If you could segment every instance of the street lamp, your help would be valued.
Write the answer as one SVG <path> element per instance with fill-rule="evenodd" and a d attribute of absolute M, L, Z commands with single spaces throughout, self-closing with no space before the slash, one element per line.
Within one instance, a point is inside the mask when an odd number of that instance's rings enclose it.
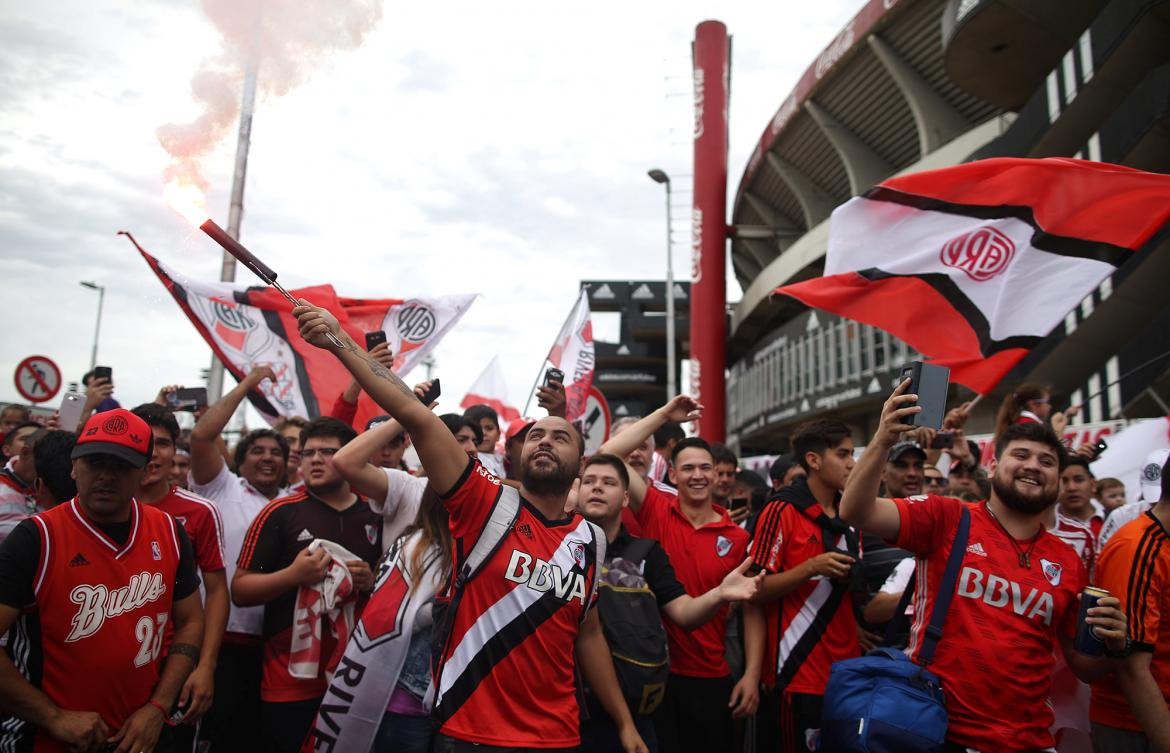
<path fill-rule="evenodd" d="M 661 169 L 655 168 L 648 171 L 649 177 L 657 183 L 665 185 L 666 199 L 666 249 L 667 253 L 666 280 L 666 304 L 667 388 L 667 400 L 671 399 L 677 394 L 676 373 L 674 284 L 671 238 L 671 178 Z"/>
<path fill-rule="evenodd" d="M 99 292 L 99 300 L 95 331 L 91 357 L 91 370 L 96 366 L 102 311 L 104 303 L 104 297 L 105 287 L 97 284 L 91 281 L 81 281 L 79 285 Z"/>

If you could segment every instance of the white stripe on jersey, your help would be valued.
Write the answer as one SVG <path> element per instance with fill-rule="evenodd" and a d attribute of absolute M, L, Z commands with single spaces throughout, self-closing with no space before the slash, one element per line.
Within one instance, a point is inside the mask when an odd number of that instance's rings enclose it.
<path fill-rule="evenodd" d="M 831 581 L 823 576 L 814 589 L 805 600 L 781 637 L 778 654 L 777 669 L 778 673 L 782 670 L 795 647 L 805 633 L 812 627 L 816 616 L 830 596 L 833 589 Z M 841 536 L 837 544 L 838 549 L 845 549 L 846 545 L 845 537 Z"/>
<path fill-rule="evenodd" d="M 464 635 L 443 668 L 440 687 L 434 705 L 439 706 L 445 694 L 455 683 L 486 644 L 514 619 L 545 594 L 520 584 L 516 585 L 488 609 L 484 611 Z M 551 563 L 568 573 L 575 565 L 572 553 L 563 543 L 571 537 L 582 539 L 587 547 L 592 547 L 593 535 L 589 522 L 583 518 L 577 526 L 564 536 L 554 552 Z M 494 556 L 506 556 L 505 547 L 501 546 Z"/>
<path fill-rule="evenodd" d="M 46 524 L 39 516 L 33 516 L 32 519 L 40 531 L 42 548 L 41 556 L 42 560 L 40 572 L 37 575 L 34 585 L 34 595 L 38 595 L 47 571 L 51 549 L 51 543 Z"/>
<path fill-rule="evenodd" d="M 177 496 L 205 507 L 209 512 L 213 520 L 217 546 L 222 560 L 226 563 L 226 556 L 222 517 L 214 502 L 206 498 L 179 487 L 175 487 L 174 492 Z"/>

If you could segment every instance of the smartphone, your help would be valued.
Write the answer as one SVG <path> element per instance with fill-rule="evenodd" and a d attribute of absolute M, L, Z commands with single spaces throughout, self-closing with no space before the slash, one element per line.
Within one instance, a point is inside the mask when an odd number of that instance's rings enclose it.
<path fill-rule="evenodd" d="M 749 497 L 733 497 L 729 499 L 728 508 L 729 512 L 730 512 L 749 507 L 751 501 Z"/>
<path fill-rule="evenodd" d="M 1093 458 L 1094 460 L 1098 458 L 1108 449 L 1108 445 L 1103 438 L 1097 441 L 1093 446 Z"/>
<path fill-rule="evenodd" d="M 424 404 L 428 406 L 436 400 L 437 400 L 441 393 L 440 384 L 440 380 L 436 377 L 432 382 L 430 387 L 419 400 Z"/>
<path fill-rule="evenodd" d="M 95 366 L 93 370 L 92 378 L 95 379 L 103 378 L 112 382 L 112 368 L 105 366 Z"/>
<path fill-rule="evenodd" d="M 167 394 L 166 398 L 168 406 L 172 411 L 181 411 L 192 412 L 207 405 L 207 389 L 202 387 L 182 388 Z"/>
<path fill-rule="evenodd" d="M 84 410 L 85 402 L 85 397 L 81 392 L 74 390 L 65 391 L 59 410 L 58 426 L 64 430 L 72 432 L 77 430 Z"/>
<path fill-rule="evenodd" d="M 918 401 L 901 407 L 917 405 L 923 408 L 920 412 L 904 418 L 901 422 L 907 425 L 937 429 L 941 427 L 946 410 L 946 402 L 949 379 L 949 368 L 925 363 L 918 361 L 914 361 L 903 366 L 897 381 L 899 385 L 908 378 L 912 381 L 904 394 L 918 394 Z"/>
<path fill-rule="evenodd" d="M 550 367 L 545 371 L 544 385 L 547 387 L 549 383 L 554 381 L 564 385 L 564 372 L 558 368 Z"/>
<path fill-rule="evenodd" d="M 929 449 L 951 449 L 954 445 L 954 435 L 949 432 L 938 432 L 933 439 L 930 445 Z"/>
<path fill-rule="evenodd" d="M 365 333 L 365 343 L 367 352 L 371 351 L 380 344 L 387 342 L 387 336 L 384 330 Z"/>

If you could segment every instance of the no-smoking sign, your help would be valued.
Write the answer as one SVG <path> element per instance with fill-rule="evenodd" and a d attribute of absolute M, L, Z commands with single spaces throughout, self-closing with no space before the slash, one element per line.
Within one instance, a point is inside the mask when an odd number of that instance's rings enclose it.
<path fill-rule="evenodd" d="M 30 356 L 21 361 L 15 372 L 15 384 L 18 391 L 25 399 L 35 403 L 45 402 L 52 399 L 58 392 L 61 386 L 61 372 L 57 365 L 50 359 L 44 356 Z"/>

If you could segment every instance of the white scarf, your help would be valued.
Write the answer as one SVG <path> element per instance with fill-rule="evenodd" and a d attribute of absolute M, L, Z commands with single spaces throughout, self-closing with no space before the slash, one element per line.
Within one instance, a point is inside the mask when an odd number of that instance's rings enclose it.
<path fill-rule="evenodd" d="M 398 539 L 379 569 L 374 590 L 366 605 L 331 681 L 302 751 L 369 751 L 403 667 L 420 610 L 430 607 L 438 586 L 440 551 L 432 547 L 423 557 L 423 571 L 412 593 L 409 565 L 422 532 L 416 532 L 408 538 Z M 428 688 L 423 704 L 429 711 L 433 696 L 433 686 Z"/>

